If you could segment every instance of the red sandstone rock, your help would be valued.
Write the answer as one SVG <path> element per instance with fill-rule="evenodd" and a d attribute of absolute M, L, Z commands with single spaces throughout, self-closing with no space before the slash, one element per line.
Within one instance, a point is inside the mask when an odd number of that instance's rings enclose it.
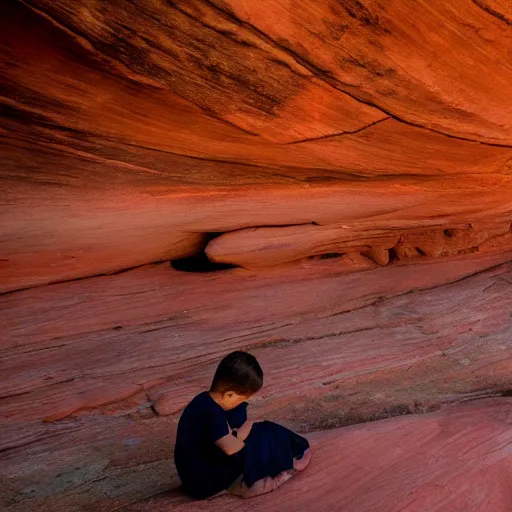
<path fill-rule="evenodd" d="M 457 224 L 510 221 L 512 211 L 511 148 L 506 146 L 511 117 L 506 87 L 489 84 L 488 75 L 506 83 L 509 71 L 501 65 L 510 44 L 505 7 L 500 4 L 486 7 L 467 0 L 448 6 L 440 1 L 415 9 L 398 0 L 386 7 L 351 3 L 341 6 L 325 0 L 286 14 L 289 4 L 269 0 L 251 8 L 242 3 L 153 3 L 151 10 L 119 0 L 108 5 L 41 0 L 3 5 L 0 49 L 2 100 L 5 115 L 0 135 L 3 164 L 2 177 L 0 290 L 5 291 L 124 269 L 154 261 L 186 256 L 202 250 L 205 232 L 219 233 L 246 228 L 309 223 L 349 225 L 354 232 L 381 229 L 386 238 L 390 230 L 432 226 L 450 229 Z M 433 44 L 429 34 L 440 25 L 447 29 Z M 456 49 L 456 60 L 444 50 L 448 45 Z"/>
<path fill-rule="evenodd" d="M 506 145 L 511 143 L 512 111 L 507 91 L 512 79 L 511 70 L 502 64 L 508 60 L 507 53 L 512 44 L 510 30 L 510 8 L 502 1 L 497 2 L 456 0 L 449 3 L 438 0 L 420 4 L 399 0 L 387 3 L 348 1 L 342 3 L 324 0 L 293 10 L 293 3 L 272 0 L 250 3 L 240 0 L 223 0 L 219 7 L 232 19 L 239 19 L 262 32 L 285 49 L 307 67 L 320 73 L 331 85 L 364 103 L 376 105 L 401 120 L 458 136 Z M 497 81 L 488 80 L 492 75 Z"/>
<path fill-rule="evenodd" d="M 1 422 L 5 495 L 13 510 L 56 510 L 77 505 L 84 510 L 109 510 L 117 503 L 126 503 L 172 487 L 177 482 L 172 463 L 173 438 L 179 413 L 190 397 L 207 386 L 219 356 L 236 348 L 250 349 L 261 361 L 267 374 L 264 391 L 254 399 L 254 416 L 278 420 L 302 431 L 351 424 L 368 418 L 431 410 L 445 403 L 497 395 L 510 388 L 510 314 L 511 309 L 510 264 L 498 265 L 511 254 L 475 254 L 446 258 L 422 258 L 358 273 L 346 273 L 336 259 L 304 262 L 284 269 L 255 273 L 240 269 L 201 275 L 177 272 L 162 264 L 115 275 L 53 285 L 5 295 L 0 301 L 6 338 L 2 354 L 2 393 Z M 69 484 L 60 475 L 73 475 Z M 489 271 L 472 274 L 493 265 Z"/>
<path fill-rule="evenodd" d="M 202 502 L 195 502 L 177 494 L 159 497 L 142 504 L 123 509 L 127 512 L 214 511 L 219 512 L 233 510 L 250 511 L 301 512 L 342 510 L 348 512 L 400 511 L 415 512 L 508 512 L 512 506 L 512 490 L 510 486 L 512 475 L 512 399 L 500 399 L 448 408 L 438 413 L 398 418 L 336 430 L 315 433 L 310 436 L 314 453 L 312 462 L 307 470 L 273 493 L 249 500 L 225 496 Z"/>
<path fill-rule="evenodd" d="M 218 357 L 235 348 L 252 349 L 268 371 L 265 391 L 254 400 L 254 412 L 307 432 L 410 412 L 424 413 L 449 403 L 499 395 L 511 388 L 510 283 L 512 200 L 512 113 L 509 90 L 512 12 L 506 0 L 358 1 L 291 2 L 287 0 L 166 2 L 30 0 L 6 2 L 0 7 L 0 241 L 0 293 L 2 336 L 0 344 L 0 495 L 8 512 L 104 512 L 176 486 L 171 449 L 179 411 L 193 394 L 207 385 Z M 511 495 L 499 485 L 510 463 L 497 406 L 475 406 L 466 412 L 414 418 L 317 436 L 320 477 L 332 466 L 343 480 L 297 480 L 279 499 L 262 498 L 262 510 L 339 505 L 364 511 L 402 500 L 402 509 L 506 511 Z M 157 262 L 202 256 L 205 250 L 211 260 L 249 267 L 205 274 L 180 272 Z M 438 422 L 443 425 L 425 449 L 403 461 L 403 452 L 419 443 L 412 434 L 399 452 L 375 447 L 395 445 L 408 424 L 422 440 Z M 377 460 L 373 491 L 366 492 L 368 459 Z M 331 447 L 343 447 L 341 463 Z M 426 460 L 437 470 L 428 479 Z M 438 485 L 449 486 L 439 502 Z M 389 463 L 393 471 L 378 472 Z"/>
<path fill-rule="evenodd" d="M 353 225 L 335 225 L 323 226 L 309 225 L 269 228 L 251 228 L 232 232 L 222 235 L 210 242 L 204 250 L 211 261 L 233 264 L 245 268 L 269 266 L 285 263 L 311 256 L 333 253 L 346 253 L 361 252 L 380 264 L 389 264 L 389 250 L 400 259 L 422 255 L 435 256 L 448 256 L 466 252 L 476 252 L 482 245 L 491 244 L 495 251 L 499 241 L 504 251 L 512 247 L 512 223 L 495 223 L 487 226 L 464 225 L 458 228 L 431 229 L 427 231 L 410 229 L 398 234 L 398 225 L 395 229 L 396 234 L 384 236 L 383 231 L 372 230 L 366 231 L 361 227 L 356 231 Z"/>

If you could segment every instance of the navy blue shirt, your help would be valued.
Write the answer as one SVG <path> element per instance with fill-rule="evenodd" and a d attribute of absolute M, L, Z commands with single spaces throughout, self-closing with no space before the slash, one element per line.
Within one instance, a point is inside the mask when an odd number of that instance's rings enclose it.
<path fill-rule="evenodd" d="M 247 402 L 243 403 L 231 410 L 226 411 L 212 399 L 208 392 L 203 392 L 196 396 L 185 408 L 180 419 L 178 426 L 174 457 L 176 466 L 185 491 L 194 498 L 201 499 L 207 498 L 229 487 L 243 472 L 243 465 L 244 449 L 237 453 L 229 456 L 216 446 L 215 442 L 229 433 L 229 428 L 239 428 L 247 419 Z"/>

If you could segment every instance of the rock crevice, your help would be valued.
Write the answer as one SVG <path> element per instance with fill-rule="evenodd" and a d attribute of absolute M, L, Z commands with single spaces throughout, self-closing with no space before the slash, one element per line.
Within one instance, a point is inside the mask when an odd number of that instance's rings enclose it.
<path fill-rule="evenodd" d="M 207 387 L 219 358 L 235 349 L 251 350 L 265 367 L 266 385 L 251 405 L 254 416 L 278 421 L 303 432 L 313 432 L 316 467 L 281 492 L 253 503 L 261 512 L 344 509 L 348 512 L 421 509 L 443 512 L 508 512 L 512 507 L 508 474 L 512 345 L 512 125 L 511 10 L 507 0 L 355 1 L 216 0 L 132 1 L 11 0 L 0 5 L 0 325 L 0 508 L 9 512 L 109 512 L 178 486 L 171 455 L 179 414 L 193 395 Z M 232 510 L 233 502 L 227 498 L 195 505 L 173 492 L 134 510 Z"/>

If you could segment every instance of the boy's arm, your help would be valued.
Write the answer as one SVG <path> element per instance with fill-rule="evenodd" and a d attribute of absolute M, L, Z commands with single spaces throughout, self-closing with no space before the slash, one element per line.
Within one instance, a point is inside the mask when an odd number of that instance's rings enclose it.
<path fill-rule="evenodd" d="M 215 445 L 219 448 L 225 453 L 229 456 L 239 452 L 245 446 L 242 440 L 234 436 L 230 433 L 222 437 L 215 442 Z"/>
<path fill-rule="evenodd" d="M 245 440 L 249 435 L 251 431 L 252 427 L 255 422 L 251 420 L 246 420 L 242 426 L 236 431 L 237 433 L 237 438 L 242 441 L 246 441 Z"/>

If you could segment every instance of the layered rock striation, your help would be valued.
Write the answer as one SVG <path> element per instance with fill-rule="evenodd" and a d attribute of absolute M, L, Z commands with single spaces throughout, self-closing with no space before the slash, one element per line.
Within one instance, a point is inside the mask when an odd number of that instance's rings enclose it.
<path fill-rule="evenodd" d="M 463 510 L 507 512 L 512 505 L 506 482 L 511 443 L 506 433 L 512 377 L 512 115 L 511 86 L 512 10 L 505 0 L 358 1 L 226 0 L 127 1 L 17 0 L 0 4 L 0 322 L 0 415 L 2 508 L 9 511 L 112 511 L 178 485 L 171 454 L 178 416 L 190 397 L 207 386 L 218 358 L 234 349 L 252 350 L 266 369 L 266 387 L 253 403 L 254 415 L 280 421 L 311 435 L 319 450 L 313 467 L 276 500 L 269 495 L 256 503 L 263 510 L 310 510 L 311 503 L 323 503 L 325 511 L 339 503 L 356 512 L 384 504 L 392 512 L 400 494 L 402 510 Z M 231 500 L 196 505 L 166 495 L 150 506 L 183 510 L 230 509 Z M 376 469 L 370 475 L 390 485 L 387 503 L 378 484 L 367 493 L 368 476 L 361 468 L 370 462 L 394 468 L 392 477 Z M 474 483 L 482 477 L 484 490 L 477 497 Z M 392 451 L 404 435 L 402 451 Z"/>

